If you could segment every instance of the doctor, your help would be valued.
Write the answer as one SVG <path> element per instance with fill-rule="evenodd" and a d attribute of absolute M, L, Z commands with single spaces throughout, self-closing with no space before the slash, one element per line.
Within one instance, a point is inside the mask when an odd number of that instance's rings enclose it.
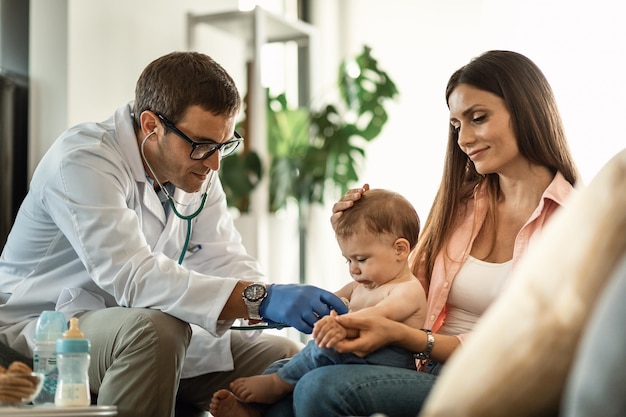
<path fill-rule="evenodd" d="M 258 263 L 247 254 L 227 210 L 225 196 L 217 174 L 221 158 L 233 152 L 243 139 L 234 129 L 242 100 L 230 75 L 209 56 L 193 52 L 174 52 L 153 61 L 145 68 L 136 85 L 135 101 L 121 106 L 106 122 L 81 124 L 64 132 L 40 161 L 0 259 L 0 341 L 32 357 L 34 326 L 41 311 L 55 309 L 80 318 L 80 328 L 92 342 L 90 384 L 100 404 L 117 405 L 119 416 L 172 416 L 176 399 L 207 407 L 214 392 L 238 377 L 260 373 L 273 361 L 293 355 L 299 347 L 284 337 L 262 335 L 253 340 L 227 330 L 236 318 L 288 324 L 308 334 L 316 320 L 334 309 L 344 314 L 344 304 L 333 294 L 309 285 L 265 285 Z"/>

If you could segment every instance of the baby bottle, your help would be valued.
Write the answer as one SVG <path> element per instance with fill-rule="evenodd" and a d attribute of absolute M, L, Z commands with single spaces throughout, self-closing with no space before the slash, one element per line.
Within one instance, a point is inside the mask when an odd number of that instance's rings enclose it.
<path fill-rule="evenodd" d="M 62 312 L 54 311 L 43 311 L 38 319 L 35 334 L 35 346 L 33 352 L 33 371 L 44 375 L 44 384 L 39 394 L 33 401 L 34 404 L 54 403 L 57 384 L 58 374 L 56 352 L 56 342 L 63 334 L 67 329 L 67 325 L 65 317 Z"/>
<path fill-rule="evenodd" d="M 89 384 L 88 371 L 90 359 L 90 341 L 84 338 L 84 334 L 78 329 L 78 318 L 75 317 L 70 320 L 70 327 L 56 343 L 58 379 L 54 404 L 58 406 L 89 406 L 91 401 Z"/>

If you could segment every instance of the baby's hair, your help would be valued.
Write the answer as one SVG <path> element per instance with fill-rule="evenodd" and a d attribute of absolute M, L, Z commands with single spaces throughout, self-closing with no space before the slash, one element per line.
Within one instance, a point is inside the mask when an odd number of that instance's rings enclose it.
<path fill-rule="evenodd" d="M 346 238 L 364 229 L 377 235 L 384 234 L 394 235 L 396 239 L 401 238 L 407 239 L 412 250 L 415 246 L 419 237 L 420 227 L 420 221 L 416 211 L 409 201 L 398 193 L 382 189 L 372 189 L 363 193 L 360 199 L 356 201 L 352 207 L 344 211 L 335 224 L 335 232 L 338 238 Z"/>

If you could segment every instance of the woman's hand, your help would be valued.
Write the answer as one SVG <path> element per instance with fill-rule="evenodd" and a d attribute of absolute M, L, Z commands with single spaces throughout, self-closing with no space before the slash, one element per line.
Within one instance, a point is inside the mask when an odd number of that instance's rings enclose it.
<path fill-rule="evenodd" d="M 337 219 L 342 215 L 344 210 L 349 209 L 354 203 L 354 202 L 361 198 L 362 194 L 366 191 L 370 189 L 369 184 L 365 183 L 362 188 L 348 190 L 338 201 L 334 204 L 332 209 L 333 213 L 331 217 L 331 223 L 333 227 Z"/>
<path fill-rule="evenodd" d="M 351 314 L 346 314 L 335 317 L 336 321 L 350 332 L 355 331 L 359 334 L 354 338 L 341 340 L 334 344 L 334 348 L 340 352 L 351 352 L 362 357 L 384 346 L 391 344 L 397 340 L 402 333 L 404 325 L 397 322 L 381 316 L 367 316 Z"/>

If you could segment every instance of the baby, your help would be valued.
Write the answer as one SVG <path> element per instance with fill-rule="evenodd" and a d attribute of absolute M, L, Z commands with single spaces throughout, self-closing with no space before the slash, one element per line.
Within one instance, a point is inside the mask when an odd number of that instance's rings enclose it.
<path fill-rule="evenodd" d="M 352 281 L 335 293 L 348 303 L 352 315 L 381 315 L 416 328 L 422 328 L 425 317 L 426 296 L 423 287 L 411 271 L 408 258 L 418 239 L 420 228 L 419 218 L 414 208 L 405 198 L 394 192 L 378 189 L 368 191 L 335 222 L 336 237 L 343 255 L 347 261 Z M 230 385 L 232 392 L 221 390 L 214 394 L 210 409 L 214 417 L 258 415 L 258 411 L 244 403 L 274 403 L 293 391 L 298 380 L 307 372 L 318 367 L 336 364 L 360 364 L 364 363 L 417 369 L 413 353 L 394 346 L 384 347 L 364 357 L 335 351 L 332 347 L 338 341 L 356 336 L 338 324 L 333 310 L 330 316 L 323 317 L 314 326 L 313 339 L 306 347 L 284 364 L 276 373 L 260 375 L 236 379 Z"/>

